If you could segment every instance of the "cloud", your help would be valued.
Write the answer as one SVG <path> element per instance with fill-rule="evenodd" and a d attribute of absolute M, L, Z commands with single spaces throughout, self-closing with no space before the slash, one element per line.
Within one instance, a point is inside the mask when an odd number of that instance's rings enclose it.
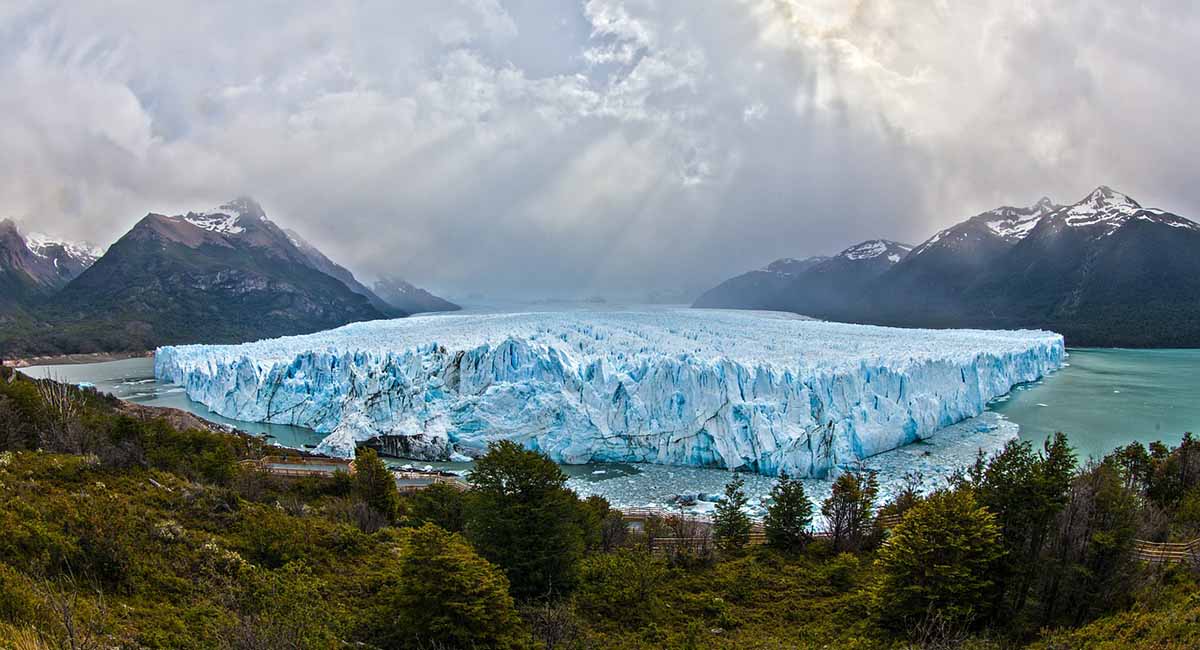
<path fill-rule="evenodd" d="M 1200 218 L 1200 198 L 1191 160 L 1200 140 L 1193 110 L 1200 14 L 1194 3 L 1163 0 L 1116 7 L 1082 0 L 977 2 L 743 0 L 724 3 L 668 3 L 634 0 L 570 2 L 420 0 L 401 3 L 156 3 L 11 3 L 0 12 L 0 210 L 41 229 L 108 243 L 145 213 L 205 208 L 241 192 L 256 196 L 273 216 L 361 274 L 399 273 L 415 282 L 458 293 L 546 295 L 643 294 L 655 289 L 700 288 L 777 257 L 833 252 L 862 239 L 879 236 L 916 242 L 953 221 L 1001 203 L 1031 202 L 1045 193 L 1065 202 L 1104 182 L 1121 188 L 1148 203 Z"/>

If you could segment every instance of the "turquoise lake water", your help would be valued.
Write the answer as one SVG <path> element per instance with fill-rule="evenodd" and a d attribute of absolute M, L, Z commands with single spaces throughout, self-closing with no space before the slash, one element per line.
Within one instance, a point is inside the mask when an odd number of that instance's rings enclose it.
<path fill-rule="evenodd" d="M 1037 383 L 1015 390 L 1007 399 L 993 404 L 990 409 L 1019 425 L 1022 439 L 1040 442 L 1057 431 L 1066 433 L 1081 460 L 1094 456 L 1102 456 L 1115 448 L 1136 440 L 1145 443 L 1157 440 L 1177 445 L 1185 431 L 1200 432 L 1200 350 L 1071 349 L 1067 360 L 1068 366 Z"/>

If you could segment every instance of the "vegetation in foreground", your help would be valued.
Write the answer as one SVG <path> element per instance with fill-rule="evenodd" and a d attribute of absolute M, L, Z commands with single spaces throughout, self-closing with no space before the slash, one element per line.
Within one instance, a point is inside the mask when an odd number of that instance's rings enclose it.
<path fill-rule="evenodd" d="M 163 420 L 130 417 L 110 398 L 49 382 L 35 382 L 0 368 L 0 647 L 22 648 L 649 648 L 1188 648 L 1200 646 L 1200 604 L 1196 568 L 1185 564 L 1148 566 L 1133 559 L 1133 541 L 1200 537 L 1200 445 L 1189 436 L 1178 448 L 1132 446 L 1078 468 L 1064 437 L 1039 450 L 1017 442 L 952 479 L 949 488 L 929 495 L 909 490 L 888 504 L 877 504 L 873 476 L 848 472 L 839 477 L 829 501 L 811 505 L 798 482 L 780 481 L 765 527 L 768 545 L 749 547 L 750 531 L 739 509 L 722 507 L 711 545 L 695 522 L 668 517 L 634 533 L 602 499 L 581 500 L 564 487 L 565 477 L 545 458 L 511 444 L 498 444 L 475 466 L 476 489 L 464 494 L 442 485 L 402 498 L 372 451 L 361 453 L 354 476 L 283 481 L 237 463 L 264 453 L 258 441 L 199 430 L 178 431 Z M 810 520 L 817 510 L 833 525 L 833 537 L 813 540 Z M 879 527 L 876 510 L 901 520 L 890 532 Z M 735 476 L 727 491 L 729 504 L 744 498 Z M 663 537 L 690 539 L 687 543 L 662 544 Z"/>

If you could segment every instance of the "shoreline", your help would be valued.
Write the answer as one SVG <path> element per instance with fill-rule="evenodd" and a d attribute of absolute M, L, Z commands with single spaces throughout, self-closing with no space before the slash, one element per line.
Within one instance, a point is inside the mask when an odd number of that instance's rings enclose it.
<path fill-rule="evenodd" d="M 59 355 L 38 356 L 7 359 L 0 360 L 0 365 L 13 368 L 23 368 L 54 365 L 77 365 L 124 360 L 134 358 L 145 358 L 154 356 L 154 351 L 148 349 L 147 351 L 82 353 Z"/>

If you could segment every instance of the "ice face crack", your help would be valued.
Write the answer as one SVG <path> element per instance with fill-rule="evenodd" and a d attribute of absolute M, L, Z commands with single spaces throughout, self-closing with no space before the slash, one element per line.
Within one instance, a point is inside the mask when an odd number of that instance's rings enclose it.
<path fill-rule="evenodd" d="M 937 430 L 981 413 L 987 402 L 1061 367 L 1065 353 L 1060 335 L 1037 331 L 905 330 L 804 320 L 776 313 L 693 310 L 432 316 L 356 324 L 317 334 L 231 346 L 174 346 L 156 351 L 156 375 L 183 386 L 188 396 L 227 418 L 306 426 L 326 435 L 319 450 L 349 456 L 358 442 L 385 437 L 418 458 L 433 459 L 480 455 L 491 441 L 511 438 L 565 463 L 612 461 L 719 467 L 810 478 L 932 435 Z"/>

